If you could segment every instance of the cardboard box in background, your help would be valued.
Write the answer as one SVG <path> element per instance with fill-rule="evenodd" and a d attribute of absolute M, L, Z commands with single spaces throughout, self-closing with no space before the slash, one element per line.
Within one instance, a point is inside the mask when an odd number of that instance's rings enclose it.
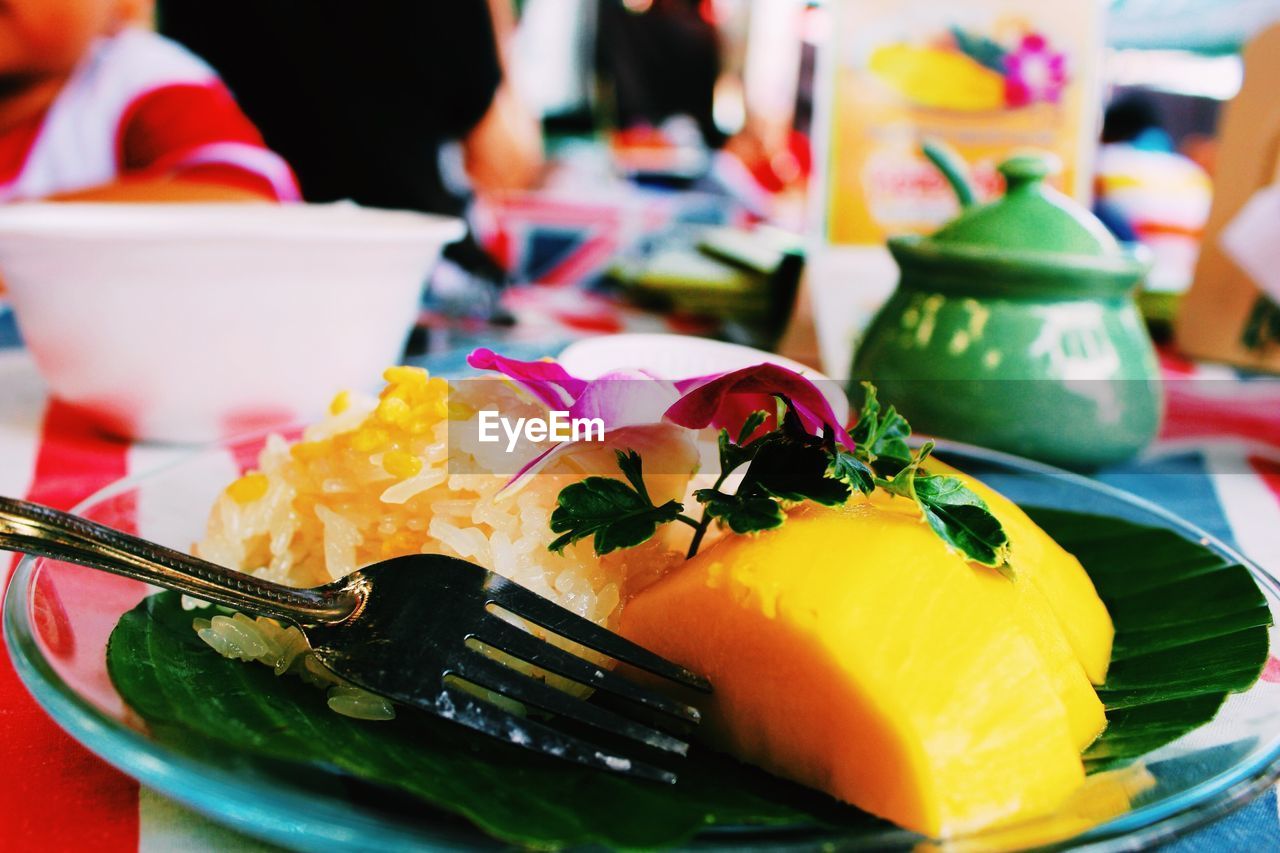
<path fill-rule="evenodd" d="M 1239 94 L 1224 110 L 1214 181 L 1214 197 L 1191 289 L 1184 296 L 1176 325 L 1176 341 L 1185 354 L 1261 370 L 1280 371 L 1280 301 L 1268 297 L 1261 286 L 1234 260 L 1220 238 L 1258 192 L 1280 181 L 1280 71 L 1280 25 L 1272 26 L 1255 37 L 1244 51 L 1244 81 Z M 1271 239 L 1280 244 L 1280 217 L 1276 218 Z"/>

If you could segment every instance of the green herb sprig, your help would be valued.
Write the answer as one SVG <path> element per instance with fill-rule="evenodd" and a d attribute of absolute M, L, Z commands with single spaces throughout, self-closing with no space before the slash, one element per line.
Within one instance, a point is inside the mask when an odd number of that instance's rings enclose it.
<path fill-rule="evenodd" d="M 654 504 L 644 484 L 641 458 L 635 450 L 615 451 L 618 465 L 627 481 L 593 475 L 560 491 L 550 522 L 552 532 L 560 534 L 549 546 L 549 550 L 560 554 L 569 545 L 584 538 L 594 537 L 594 550 L 599 555 L 641 544 L 651 538 L 659 525 L 678 520 L 696 526 L 697 522 L 683 515 L 683 505 L 674 499 L 659 506 Z"/>
<path fill-rule="evenodd" d="M 877 488 L 913 501 L 932 530 L 951 548 L 971 561 L 1011 576 L 1008 535 L 981 497 L 958 478 L 927 473 L 924 467 L 935 446 L 929 441 L 913 452 L 907 443 L 911 427 L 893 406 L 882 408 L 873 385 L 865 382 L 866 399 L 851 433 L 857 447 L 851 451 L 837 444 L 829 424 L 819 436 L 808 432 L 787 399 L 778 397 L 777 427 L 757 435 L 770 413 L 753 411 L 734 438 L 723 428 L 718 435 L 719 476 L 711 487 L 695 491 L 694 499 L 703 506 L 701 517 L 693 520 L 678 500 L 655 506 L 645 487 L 640 456 L 633 450 L 615 452 L 625 481 L 596 475 L 562 489 L 550 521 L 552 531 L 560 535 L 548 547 L 559 554 L 569 544 L 590 537 L 598 556 L 650 540 L 661 524 L 678 521 L 695 529 L 687 556 L 696 554 L 712 520 L 742 535 L 781 527 L 788 507 L 807 501 L 835 507 L 848 501 L 854 492 L 869 496 Z M 745 466 L 741 481 L 731 493 L 724 490 L 727 480 Z"/>

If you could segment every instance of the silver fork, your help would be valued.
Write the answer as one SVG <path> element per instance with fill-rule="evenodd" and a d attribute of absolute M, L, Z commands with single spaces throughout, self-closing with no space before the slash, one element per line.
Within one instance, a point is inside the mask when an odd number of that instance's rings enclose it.
<path fill-rule="evenodd" d="M 688 743 L 650 723 L 658 719 L 666 729 L 687 730 L 699 721 L 698 710 L 533 635 L 500 615 L 503 610 L 558 636 L 689 688 L 709 693 L 710 685 L 697 675 L 650 652 L 499 575 L 462 560 L 438 555 L 412 555 L 376 563 L 322 587 L 300 589 L 274 584 L 38 504 L 0 497 L 0 549 L 36 554 L 129 577 L 235 609 L 278 619 L 301 629 L 319 661 L 342 678 L 363 688 L 522 747 L 598 768 L 666 783 L 675 782 L 675 774 L 647 760 L 662 754 L 684 756 Z M 572 695 L 484 653 L 483 645 L 621 700 L 611 704 L 647 715 L 649 723 Z M 553 715 L 542 720 L 512 713 L 457 685 L 460 680 Z M 612 737 L 622 748 L 598 742 L 585 732 L 592 730 Z"/>

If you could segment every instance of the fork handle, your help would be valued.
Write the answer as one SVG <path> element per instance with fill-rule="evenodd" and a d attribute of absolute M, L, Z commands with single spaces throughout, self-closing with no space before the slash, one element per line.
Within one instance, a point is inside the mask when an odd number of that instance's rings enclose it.
<path fill-rule="evenodd" d="M 39 504 L 0 496 L 0 550 L 18 551 L 82 565 L 163 587 L 237 609 L 305 625 L 342 622 L 359 608 L 360 592 L 350 587 L 293 588 L 268 582 Z"/>

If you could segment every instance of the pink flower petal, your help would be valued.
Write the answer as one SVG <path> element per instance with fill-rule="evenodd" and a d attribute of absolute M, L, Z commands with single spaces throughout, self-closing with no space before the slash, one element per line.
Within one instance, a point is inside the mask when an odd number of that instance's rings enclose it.
<path fill-rule="evenodd" d="M 771 409 L 770 398 L 780 396 L 787 398 L 806 429 L 815 435 L 826 427 L 833 429 L 837 442 L 852 450 L 855 444 L 837 417 L 823 392 L 807 378 L 796 372 L 780 366 L 766 363 L 723 374 L 682 381 L 678 385 L 685 394 L 666 411 L 666 418 L 676 424 L 693 429 L 715 426 L 733 431 L 741 427 L 747 413 L 760 408 Z"/>
<path fill-rule="evenodd" d="M 608 432 L 604 442 L 564 442 L 551 445 L 528 462 L 504 484 L 498 494 L 506 494 L 521 486 L 530 478 L 557 461 L 576 452 L 598 448 L 635 449 L 650 463 L 645 470 L 646 482 L 652 475 L 674 473 L 660 466 L 655 470 L 652 466 L 653 458 L 661 453 L 664 446 L 668 446 L 672 440 L 672 433 L 677 431 L 676 427 L 662 423 L 642 423 L 619 428 Z M 617 478 L 619 474 L 610 457 L 609 466 L 588 470 L 591 474 Z"/>
<path fill-rule="evenodd" d="M 675 384 L 636 370 L 621 370 L 607 373 L 587 383 L 568 411 L 573 418 L 601 418 L 607 431 L 633 425 L 659 423 L 667 409 L 679 399 L 680 395 Z"/>
<path fill-rule="evenodd" d="M 762 411 L 770 413 L 755 433 L 747 438 L 756 437 L 777 427 L 776 418 L 773 413 L 775 409 L 774 397 L 769 394 L 754 394 L 743 392 L 726 398 L 715 414 L 709 426 L 717 430 L 723 428 L 728 430 L 735 438 L 748 417 L 755 412 Z M 683 394 L 725 374 L 712 374 L 675 381 L 676 388 Z"/>
<path fill-rule="evenodd" d="M 603 423 L 607 442 L 624 430 L 661 425 L 664 412 L 680 398 L 674 384 L 637 370 L 611 371 L 586 383 L 568 410 L 571 420 L 599 418 Z M 503 487 L 504 491 L 512 488 L 565 454 L 570 453 L 586 444 L 600 444 L 595 439 L 563 442 L 552 445 L 524 465 Z"/>
<path fill-rule="evenodd" d="M 553 444 L 530 460 L 515 473 L 503 486 L 499 491 L 499 495 L 512 489 L 523 483 L 527 478 L 535 474 L 553 460 L 557 456 L 564 452 L 567 443 Z"/>
<path fill-rule="evenodd" d="M 497 371 L 512 379 L 553 409 L 562 409 L 571 405 L 587 386 L 587 381 L 571 376 L 560 364 L 550 361 L 524 361 L 501 356 L 486 348 L 478 348 L 468 356 L 467 362 L 472 368 Z"/>

